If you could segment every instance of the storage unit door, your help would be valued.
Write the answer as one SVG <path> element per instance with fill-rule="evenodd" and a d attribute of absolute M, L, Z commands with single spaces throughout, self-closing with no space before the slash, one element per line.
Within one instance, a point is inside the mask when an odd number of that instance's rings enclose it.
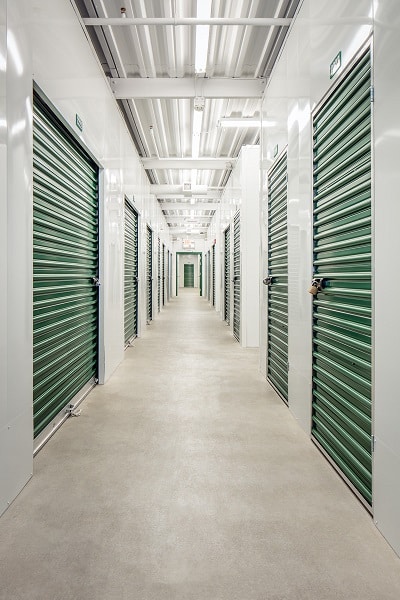
<path fill-rule="evenodd" d="M 240 265 L 240 211 L 237 211 L 234 217 L 233 264 L 233 334 L 236 340 L 240 342 L 240 323 L 241 301 Z"/>
<path fill-rule="evenodd" d="M 372 463 L 371 458 L 371 104 L 370 97 L 371 75 L 370 54 L 368 50 L 314 116 L 314 260 L 315 276 L 322 279 L 323 290 L 315 297 L 313 305 L 313 398 L 312 435 L 367 504 L 371 502 Z"/>
<path fill-rule="evenodd" d="M 165 304 L 165 256 L 165 246 L 166 245 L 162 244 L 162 306 L 166 305 Z"/>
<path fill-rule="evenodd" d="M 35 437 L 51 424 L 60 411 L 97 376 L 98 352 L 98 215 L 98 168 L 88 155 L 41 99 L 35 93 L 34 100 L 33 145 L 33 366 L 33 408 Z"/>
<path fill-rule="evenodd" d="M 224 319 L 228 325 L 230 322 L 230 228 L 228 227 L 224 233 Z"/>
<path fill-rule="evenodd" d="M 194 265 L 192 264 L 184 264 L 184 287 L 188 287 L 193 288 L 194 286 Z"/>
<path fill-rule="evenodd" d="M 172 293 L 172 254 L 173 253 L 169 252 L 168 271 L 168 298 L 170 298 Z"/>
<path fill-rule="evenodd" d="M 215 274 L 215 243 L 212 247 L 212 305 L 215 306 L 215 285 L 216 281 Z"/>
<path fill-rule="evenodd" d="M 124 240 L 125 244 L 124 257 L 124 334 L 125 344 L 128 344 L 130 340 L 137 336 L 138 293 L 138 215 L 129 202 L 125 199 L 125 225 Z"/>
<path fill-rule="evenodd" d="M 211 278 L 210 267 L 211 269 L 210 260 L 210 251 L 208 251 L 207 254 L 207 297 L 209 302 L 211 298 Z"/>
<path fill-rule="evenodd" d="M 268 298 L 267 339 L 267 378 L 286 402 L 288 401 L 288 256 L 287 233 L 287 156 L 286 151 L 272 167 L 268 175 Z"/>
<path fill-rule="evenodd" d="M 157 255 L 157 300 L 158 312 L 160 312 L 161 302 L 161 255 L 160 242 L 160 238 L 158 238 Z"/>
<path fill-rule="evenodd" d="M 167 297 L 167 301 L 169 301 L 170 297 L 170 252 L 171 251 L 167 250 L 167 273 L 166 278 L 167 276 L 166 283 Z"/>
<path fill-rule="evenodd" d="M 153 257 L 153 247 L 152 230 L 147 225 L 146 248 L 146 284 L 147 306 L 147 322 L 150 322 L 152 320 L 153 310 L 153 293 L 152 289 L 153 277 L 153 271 L 152 267 Z"/>
<path fill-rule="evenodd" d="M 198 264 L 199 272 L 199 295 L 202 296 L 203 294 L 203 255 L 201 254 L 199 254 L 199 260 Z"/>

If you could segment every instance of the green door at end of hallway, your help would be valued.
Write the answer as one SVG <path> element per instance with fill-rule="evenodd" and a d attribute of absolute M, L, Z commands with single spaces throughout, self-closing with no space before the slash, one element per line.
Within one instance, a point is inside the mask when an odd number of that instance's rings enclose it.
<path fill-rule="evenodd" d="M 287 227 L 287 155 L 286 150 L 276 161 L 269 171 L 268 178 L 268 294 L 267 345 L 267 378 L 283 399 L 288 403 L 288 262 Z"/>
<path fill-rule="evenodd" d="M 194 264 L 184 264 L 184 287 L 188 287 L 193 288 L 194 286 Z"/>
<path fill-rule="evenodd" d="M 56 420 L 68 404 L 75 400 L 97 378 L 98 349 L 98 167 L 79 143 L 47 105 L 35 90 L 33 116 L 33 400 L 34 438 L 47 428 L 56 426 Z"/>
<path fill-rule="evenodd" d="M 353 488 L 368 504 L 372 504 L 372 445 L 371 354 L 372 348 L 371 303 L 371 63 L 369 49 L 355 64 L 315 114 L 313 123 L 314 151 L 314 276 L 322 280 L 322 289 L 313 300 L 313 395 L 312 436 Z"/>

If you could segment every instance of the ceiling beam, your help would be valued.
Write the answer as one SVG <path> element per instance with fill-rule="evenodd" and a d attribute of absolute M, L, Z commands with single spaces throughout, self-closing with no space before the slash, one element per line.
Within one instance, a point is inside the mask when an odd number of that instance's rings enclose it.
<path fill-rule="evenodd" d="M 160 207 L 162 211 L 190 210 L 199 211 L 215 211 L 220 205 L 219 203 L 203 202 L 199 199 L 196 199 L 196 202 L 194 204 L 188 203 L 178 202 L 160 202 Z M 172 215 L 165 215 L 169 220 L 173 220 Z M 194 217 L 197 218 L 202 218 L 200 217 Z"/>
<path fill-rule="evenodd" d="M 188 170 L 192 169 L 205 170 L 231 170 L 236 163 L 237 158 L 228 157 L 226 158 L 201 158 L 197 159 L 189 158 L 141 158 L 141 161 L 145 169 L 149 170 L 158 169 L 171 169 Z"/>
<path fill-rule="evenodd" d="M 187 196 L 187 195 L 183 193 L 183 185 L 163 184 L 150 184 L 150 193 L 155 195 L 160 198 L 183 198 Z M 217 190 L 209 190 L 207 186 L 194 186 L 191 192 L 190 196 L 196 197 L 202 196 L 206 198 L 221 198 L 221 193 Z"/>
<path fill-rule="evenodd" d="M 119 17 L 115 18 L 83 18 L 83 21 L 86 26 L 150 26 L 148 25 L 162 26 L 169 25 L 174 26 L 183 25 L 187 26 L 210 25 L 227 26 L 225 25 L 238 26 L 252 26 L 269 27 L 274 26 L 289 27 L 292 21 L 292 18 L 244 18 L 217 17 L 209 18 L 197 18 L 185 17 L 181 18 L 167 17 L 157 18 L 153 17 L 147 18 L 136 18 Z"/>
<path fill-rule="evenodd" d="M 111 87 L 116 99 L 183 98 L 192 98 L 199 97 L 220 99 L 227 98 L 260 98 L 264 92 L 266 80 L 262 78 L 251 79 L 247 78 L 182 78 L 147 78 L 132 77 L 128 78 L 111 78 Z"/>
<path fill-rule="evenodd" d="M 203 215 L 191 217 L 190 215 L 185 216 L 183 215 L 164 215 L 167 222 L 170 223 L 184 223 L 193 226 L 200 226 L 202 223 L 204 227 L 209 226 L 209 221 L 213 220 L 214 215 Z"/>

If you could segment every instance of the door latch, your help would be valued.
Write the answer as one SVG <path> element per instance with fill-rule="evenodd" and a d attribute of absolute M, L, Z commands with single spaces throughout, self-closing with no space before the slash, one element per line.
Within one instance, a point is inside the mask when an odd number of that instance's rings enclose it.
<path fill-rule="evenodd" d="M 92 279 L 93 285 L 97 286 L 95 287 L 100 287 L 100 281 L 98 277 L 93 277 Z"/>
<path fill-rule="evenodd" d="M 263 284 L 268 286 L 272 285 L 273 281 L 273 280 L 272 276 L 268 276 L 263 279 Z"/>
<path fill-rule="evenodd" d="M 318 293 L 319 292 L 323 290 L 324 286 L 324 279 L 322 278 L 314 278 L 312 281 L 310 288 L 308 290 L 309 293 L 313 295 L 317 295 Z"/>

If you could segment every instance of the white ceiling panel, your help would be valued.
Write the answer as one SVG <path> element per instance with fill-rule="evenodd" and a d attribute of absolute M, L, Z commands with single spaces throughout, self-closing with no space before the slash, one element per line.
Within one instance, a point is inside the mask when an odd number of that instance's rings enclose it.
<path fill-rule="evenodd" d="M 242 146 L 259 143 L 259 129 L 254 127 L 229 129 L 218 126 L 222 117 L 259 117 L 262 91 L 276 59 L 300 0 L 211 0 L 211 10 L 205 21 L 213 24 L 212 19 L 219 19 L 218 23 L 205 26 L 207 63 L 204 72 L 196 73 L 196 37 L 201 35 L 198 20 L 187 24 L 165 24 L 165 18 L 174 23 L 182 19 L 197 19 L 197 0 L 78 0 L 74 0 L 82 19 L 91 19 L 86 27 L 139 153 L 142 157 L 150 182 L 165 188 L 153 187 L 164 209 L 167 185 L 171 207 L 165 214 L 170 229 L 177 235 L 200 230 L 203 238 L 211 217 L 199 215 L 183 229 L 181 212 L 183 182 L 205 187 L 213 197 L 220 195 Z M 204 200 L 192 193 L 189 208 L 203 210 Z M 279 19 L 268 26 L 258 19 Z M 202 165 L 184 159 L 207 159 Z M 208 0 L 198 0 L 203 11 Z M 233 19 L 242 19 L 241 25 L 231 24 Z M 246 97 L 240 97 L 246 87 L 249 91 Z M 141 19 L 135 26 L 132 19 Z M 102 19 L 100 26 L 94 19 Z M 161 19 L 155 25 L 153 19 Z"/>

